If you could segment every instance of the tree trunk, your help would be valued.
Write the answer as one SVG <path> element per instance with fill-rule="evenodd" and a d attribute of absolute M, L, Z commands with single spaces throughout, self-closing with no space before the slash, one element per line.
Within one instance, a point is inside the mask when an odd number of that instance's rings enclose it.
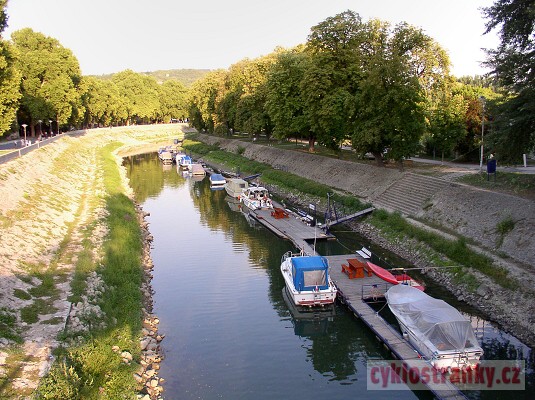
<path fill-rule="evenodd" d="M 309 152 L 312 153 L 315 151 L 315 137 L 314 135 L 310 135 L 309 138 Z"/>
<path fill-rule="evenodd" d="M 403 159 L 400 159 L 399 161 L 398 159 L 396 163 L 398 164 L 399 171 L 403 172 L 404 170 L 404 168 Z"/>
<path fill-rule="evenodd" d="M 382 167 L 384 167 L 383 157 L 382 153 L 378 152 L 372 152 L 373 156 L 374 155 L 377 165 L 377 166 Z"/>

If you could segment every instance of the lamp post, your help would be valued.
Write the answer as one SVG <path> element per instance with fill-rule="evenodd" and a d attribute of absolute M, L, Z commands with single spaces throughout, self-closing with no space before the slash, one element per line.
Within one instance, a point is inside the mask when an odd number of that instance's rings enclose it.
<path fill-rule="evenodd" d="M 485 111 L 485 107 L 486 99 L 484 96 L 480 96 L 479 99 L 481 103 L 482 107 L 482 120 L 481 135 L 481 139 L 480 160 L 480 171 L 482 171 L 483 166 L 484 146 L 484 131 Z"/>
<path fill-rule="evenodd" d="M 23 127 L 24 135 L 24 145 L 26 145 L 26 127 L 29 125 L 25 124 L 20 125 Z"/>
<path fill-rule="evenodd" d="M 53 134 L 52 127 L 52 120 L 49 120 L 50 128 L 50 136 L 51 138 Z"/>
<path fill-rule="evenodd" d="M 41 123 L 42 125 L 42 120 L 38 120 L 39 126 L 40 127 L 39 132 L 39 136 L 42 136 L 42 128 Z"/>

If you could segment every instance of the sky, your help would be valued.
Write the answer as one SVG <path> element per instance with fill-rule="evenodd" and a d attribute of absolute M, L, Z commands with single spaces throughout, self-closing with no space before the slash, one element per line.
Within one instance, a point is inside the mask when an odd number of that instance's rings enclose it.
<path fill-rule="evenodd" d="M 497 48 L 498 40 L 495 31 L 483 36 L 486 24 L 479 9 L 493 5 L 493 0 L 211 0 L 152 0 L 146 1 L 124 0 L 7 0 L 8 27 L 2 36 L 9 39 L 11 32 L 27 27 L 59 40 L 62 46 L 71 50 L 79 61 L 83 75 L 99 75 L 118 72 L 128 69 L 138 72 L 174 69 L 224 69 L 245 58 L 253 59 L 270 53 L 278 46 L 288 48 L 305 42 L 312 26 L 348 9 L 358 13 L 364 21 L 374 18 L 389 22 L 393 25 L 404 22 L 422 29 L 448 52 L 454 76 L 480 75 L 488 71 L 479 65 L 485 58 L 484 48 Z"/>

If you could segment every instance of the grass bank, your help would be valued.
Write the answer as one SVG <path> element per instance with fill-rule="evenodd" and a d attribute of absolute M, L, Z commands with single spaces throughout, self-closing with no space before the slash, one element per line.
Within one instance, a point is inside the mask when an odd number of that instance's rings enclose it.
<path fill-rule="evenodd" d="M 98 155 L 98 163 L 103 172 L 105 192 L 104 197 L 107 213 L 104 222 L 108 229 L 108 233 L 103 244 L 103 260 L 96 261 L 90 256 L 91 248 L 89 237 L 93 230 L 87 229 L 87 237 L 77 262 L 73 286 L 73 301 L 79 301 L 87 289 L 86 284 L 91 273 L 96 272 L 103 283 L 99 295 L 95 297 L 95 304 L 102 312 L 87 313 L 87 322 L 92 329 L 84 332 L 66 333 L 63 338 L 69 345 L 56 350 L 57 359 L 47 376 L 43 378 L 34 396 L 38 399 L 114 399 L 135 397 L 136 385 L 133 374 L 140 356 L 139 339 L 141 328 L 141 317 L 142 297 L 140 289 L 143 274 L 141 262 L 142 248 L 141 231 L 138 222 L 134 203 L 123 193 L 121 178 L 113 152 L 120 144 L 114 143 L 101 148 Z M 125 363 L 121 356 L 122 351 L 132 354 L 133 362 Z M 120 351 L 114 351 L 114 346 L 118 347 Z"/>
<path fill-rule="evenodd" d="M 500 191 L 506 193 L 510 193 L 514 195 L 535 199 L 535 175 L 504 172 L 498 171 L 495 176 L 493 175 L 488 176 L 485 172 L 481 173 L 464 175 L 458 181 L 469 185 L 478 187 L 493 191 Z"/>
<path fill-rule="evenodd" d="M 473 292 L 480 285 L 474 275 L 469 272 L 471 267 L 491 278 L 495 282 L 505 288 L 514 289 L 518 286 L 508 275 L 507 270 L 495 265 L 490 257 L 476 252 L 468 246 L 466 239 L 460 238 L 454 240 L 446 238 L 436 233 L 417 227 L 406 220 L 398 213 L 389 213 L 383 210 L 376 210 L 371 216 L 369 220 L 372 225 L 381 231 L 383 236 L 393 242 L 411 239 L 423 244 L 433 251 L 436 255 L 426 254 L 431 258 L 434 265 L 447 267 L 456 266 L 452 268 L 448 268 L 447 272 L 453 274 L 455 283 L 465 284 Z"/>

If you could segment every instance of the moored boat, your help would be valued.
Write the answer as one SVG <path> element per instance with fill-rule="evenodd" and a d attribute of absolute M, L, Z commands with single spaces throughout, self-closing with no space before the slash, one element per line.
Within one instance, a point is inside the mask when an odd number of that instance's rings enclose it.
<path fill-rule="evenodd" d="M 192 164 L 192 160 L 190 156 L 186 155 L 183 155 L 179 158 L 178 163 L 180 168 L 184 170 L 189 169 L 191 164 Z"/>
<path fill-rule="evenodd" d="M 189 168 L 192 174 L 192 175 L 205 176 L 206 174 L 206 172 L 202 165 L 198 163 L 192 163 L 194 164 L 190 164 L 190 168 Z"/>
<path fill-rule="evenodd" d="M 226 182 L 225 189 L 229 196 L 235 199 L 240 199 L 244 191 L 248 189 L 249 185 L 247 181 L 240 178 L 231 178 Z"/>
<path fill-rule="evenodd" d="M 400 284 L 407 285 L 423 291 L 425 290 L 425 286 L 421 283 L 412 278 L 404 272 L 397 273 L 404 270 L 387 270 L 370 262 L 367 262 L 368 268 L 377 276 L 387 282 L 395 285 Z"/>
<path fill-rule="evenodd" d="M 337 290 L 329 275 L 329 266 L 326 258 L 321 256 L 296 255 L 288 252 L 283 255 L 281 262 L 281 271 L 284 278 L 287 291 L 290 298 L 295 305 L 311 307 L 316 306 L 324 306 L 329 304 L 333 304 L 336 298 Z"/>
<path fill-rule="evenodd" d="M 161 161 L 165 164 L 172 164 L 173 160 L 173 154 L 169 146 L 167 147 L 163 147 L 158 150 L 158 156 Z"/>
<path fill-rule="evenodd" d="M 223 189 L 226 183 L 226 181 L 224 177 L 220 174 L 214 174 L 211 174 L 209 178 L 210 182 L 210 187 L 213 189 L 217 188 L 219 189 Z"/>
<path fill-rule="evenodd" d="M 394 285 L 385 294 L 390 309 L 396 318 L 403 334 L 422 357 L 438 370 L 445 372 L 455 368 L 466 369 L 475 368 L 479 362 L 483 352 L 476 338 L 470 321 L 466 318 L 456 309 L 444 301 L 436 299 L 413 287 L 406 285 Z"/>
<path fill-rule="evenodd" d="M 245 206 L 252 210 L 261 209 L 272 209 L 273 207 L 272 202 L 269 196 L 268 190 L 261 186 L 250 186 L 242 193 L 241 200 Z"/>

